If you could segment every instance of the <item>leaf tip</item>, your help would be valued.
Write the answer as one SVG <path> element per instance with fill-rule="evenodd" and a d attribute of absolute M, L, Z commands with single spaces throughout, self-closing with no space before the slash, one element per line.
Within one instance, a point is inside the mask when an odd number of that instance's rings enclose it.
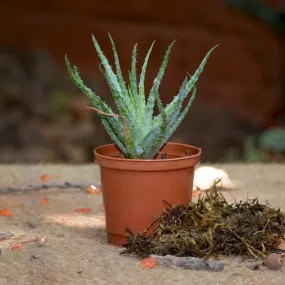
<path fill-rule="evenodd" d="M 220 47 L 220 43 L 216 44 L 211 50 L 212 51 L 218 47 L 219 45 Z"/>
<path fill-rule="evenodd" d="M 112 44 L 114 42 L 112 37 L 110 33 L 108 31 L 108 35 L 111 42 Z"/>
<path fill-rule="evenodd" d="M 94 44 L 97 44 L 97 41 L 93 33 L 92 36 L 92 40 Z"/>
<path fill-rule="evenodd" d="M 66 64 L 70 62 L 69 61 L 67 54 L 65 54 L 65 58 L 64 56 Z"/>

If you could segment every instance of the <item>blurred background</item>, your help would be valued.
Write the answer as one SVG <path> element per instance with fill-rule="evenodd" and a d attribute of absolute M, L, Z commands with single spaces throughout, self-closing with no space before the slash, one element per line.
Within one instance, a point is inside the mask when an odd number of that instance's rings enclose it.
<path fill-rule="evenodd" d="M 156 41 L 147 70 L 146 87 L 148 91 L 159 68 L 168 45 L 176 38 L 176 42 L 160 90 L 164 104 L 169 103 L 176 94 L 187 72 L 193 74 L 208 50 L 217 43 L 221 44 L 211 56 L 206 67 L 199 80 L 197 96 L 186 118 L 170 140 L 195 145 L 203 149 L 203 162 L 284 162 L 285 142 L 285 0 L 202 0 L 198 1 L 180 0 L 173 1 L 149 0 L 139 1 L 123 0 L 119 1 L 63 0 L 0 0 L 0 163 L 34 163 L 47 162 L 84 163 L 93 161 L 92 151 L 94 147 L 111 142 L 94 111 L 85 109 L 90 103 L 69 78 L 64 63 L 64 55 L 68 55 L 72 63 L 77 65 L 87 84 L 104 100 L 112 105 L 112 99 L 107 86 L 98 68 L 99 61 L 92 43 L 91 34 L 95 35 L 107 57 L 113 62 L 112 52 L 107 32 L 110 32 L 117 46 L 121 64 L 125 77 L 131 65 L 131 54 L 134 43 L 138 43 L 138 72 L 151 42 Z"/>

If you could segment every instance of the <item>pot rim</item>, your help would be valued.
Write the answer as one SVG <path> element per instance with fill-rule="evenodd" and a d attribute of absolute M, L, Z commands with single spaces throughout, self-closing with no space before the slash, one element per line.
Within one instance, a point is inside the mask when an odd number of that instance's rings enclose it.
<path fill-rule="evenodd" d="M 111 168 L 120 170 L 141 171 L 155 171 L 172 170 L 193 167 L 200 162 L 200 157 L 202 152 L 201 148 L 196 147 L 191 145 L 172 142 L 166 142 L 162 149 L 162 153 L 163 151 L 175 154 L 175 151 L 178 156 L 182 151 L 191 150 L 195 152 L 194 154 L 186 155 L 180 157 L 174 158 L 169 158 L 163 159 L 159 158 L 153 159 L 127 159 L 125 158 L 111 157 L 116 155 L 120 152 L 115 144 L 108 144 L 98 147 L 93 150 L 95 162 L 102 167 Z M 105 154 L 99 153 L 109 148 L 109 153 Z M 178 149 L 177 150 L 168 150 L 173 147 Z M 182 150 L 179 150 L 180 147 Z"/>
<path fill-rule="evenodd" d="M 171 142 L 168 142 L 164 145 L 170 145 L 168 146 L 174 145 L 178 145 L 186 147 L 190 147 L 190 148 L 198 150 L 199 151 L 195 154 L 191 154 L 187 156 L 186 155 L 181 157 L 176 158 L 156 159 L 135 159 L 119 158 L 115 158 L 108 155 L 103 155 L 97 152 L 101 149 L 108 147 L 115 146 L 115 144 L 106 144 L 98 147 L 93 150 L 93 152 L 96 156 L 101 157 L 105 159 L 120 161 L 141 162 L 147 162 L 152 163 L 160 161 L 164 162 L 167 161 L 174 161 L 192 158 L 201 156 L 202 152 L 201 148 L 196 147 L 188 144 L 184 144 Z"/>

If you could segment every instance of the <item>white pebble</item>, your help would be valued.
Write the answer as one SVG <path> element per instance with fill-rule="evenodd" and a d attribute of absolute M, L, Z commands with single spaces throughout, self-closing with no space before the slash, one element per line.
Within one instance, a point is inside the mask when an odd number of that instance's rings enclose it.
<path fill-rule="evenodd" d="M 217 179 L 223 179 L 216 185 L 224 189 L 231 189 L 235 188 L 235 186 L 233 182 L 230 178 L 229 176 L 224 170 L 213 167 L 207 166 L 202 166 L 204 167 L 199 167 L 195 172 L 194 181 L 194 185 L 193 189 L 196 190 L 206 190 L 210 188 L 213 184 L 213 182 Z"/>

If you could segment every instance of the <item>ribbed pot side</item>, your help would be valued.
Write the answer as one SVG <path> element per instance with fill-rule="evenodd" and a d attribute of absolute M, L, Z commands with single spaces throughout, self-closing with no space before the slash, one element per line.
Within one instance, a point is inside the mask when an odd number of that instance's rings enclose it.
<path fill-rule="evenodd" d="M 167 159 L 161 159 L 160 155 L 156 158 L 152 160 L 146 160 L 126 159 L 121 157 L 120 152 L 114 144 L 106 145 L 96 148 L 94 151 L 95 160 L 100 167 L 101 179 L 103 196 L 106 218 L 106 228 L 109 242 L 114 245 L 121 246 L 126 242 L 126 235 L 125 228 L 127 227 L 133 232 L 142 232 L 153 222 L 154 216 L 161 214 L 163 209 L 168 207 L 163 201 L 164 200 L 172 205 L 180 203 L 186 204 L 191 201 L 195 166 L 200 162 L 201 149 L 189 145 L 167 142 L 160 153 L 167 153 Z"/>

